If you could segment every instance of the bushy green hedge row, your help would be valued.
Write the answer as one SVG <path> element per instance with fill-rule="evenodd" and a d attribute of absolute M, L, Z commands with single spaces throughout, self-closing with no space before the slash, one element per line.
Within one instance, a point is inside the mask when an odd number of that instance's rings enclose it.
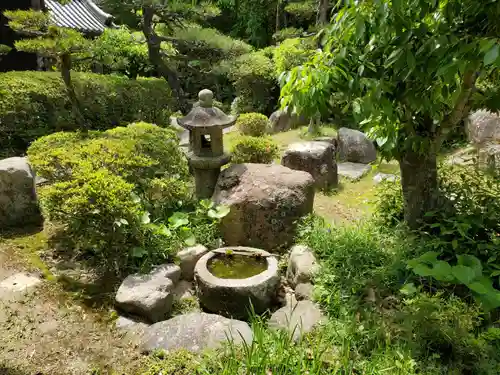
<path fill-rule="evenodd" d="M 58 131 L 75 130 L 75 124 L 70 102 L 66 93 L 64 84 L 58 72 L 10 72 L 0 74 L 0 152 L 4 157 L 23 153 L 31 142 L 38 138 Z M 170 90 L 163 79 L 146 79 L 130 80 L 124 77 L 86 73 L 72 73 L 72 80 L 83 110 L 83 117 L 92 130 L 104 130 L 136 121 L 145 121 L 162 125 L 168 124 L 171 111 L 175 104 Z"/>

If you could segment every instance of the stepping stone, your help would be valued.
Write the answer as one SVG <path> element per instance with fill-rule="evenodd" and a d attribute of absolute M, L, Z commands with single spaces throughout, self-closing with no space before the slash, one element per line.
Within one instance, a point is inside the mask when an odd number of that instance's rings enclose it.
<path fill-rule="evenodd" d="M 4 280 L 0 284 L 0 291 L 15 292 L 25 292 L 43 282 L 39 277 L 25 273 L 17 273 Z"/>
<path fill-rule="evenodd" d="M 120 330 L 130 332 L 138 333 L 143 332 L 146 328 L 150 327 L 147 324 L 139 321 L 136 321 L 127 317 L 121 316 L 119 316 L 117 320 L 115 322 L 115 327 Z"/>
<path fill-rule="evenodd" d="M 373 180 L 375 184 L 380 184 L 382 181 L 387 180 L 393 182 L 398 178 L 397 176 L 393 174 L 378 173 L 374 176 Z"/>
<path fill-rule="evenodd" d="M 306 300 L 297 302 L 295 305 L 287 305 L 273 313 L 267 325 L 272 329 L 285 329 L 291 334 L 293 334 L 293 338 L 296 342 L 303 334 L 311 332 L 318 325 L 326 321 L 325 317 L 317 305 L 310 301 Z"/>
<path fill-rule="evenodd" d="M 174 283 L 179 281 L 181 273 L 180 267 L 174 264 L 166 264 L 154 268 L 149 274 L 134 274 L 127 277 L 120 286 L 117 292 L 115 299 L 117 307 L 126 312 L 131 314 L 135 314 L 144 318 L 153 323 L 165 319 L 169 314 L 172 308 Z"/>
<path fill-rule="evenodd" d="M 142 350 L 147 353 L 160 349 L 168 351 L 174 351 L 182 349 L 197 353 L 202 352 L 207 349 L 215 349 L 220 347 L 230 338 L 236 345 L 246 342 L 249 346 L 253 340 L 253 334 L 249 325 L 245 322 L 226 318 L 219 315 L 195 312 L 177 316 L 168 320 L 156 323 L 146 329 L 143 337 Z"/>
<path fill-rule="evenodd" d="M 349 179 L 353 181 L 357 181 L 359 180 L 371 171 L 371 166 L 367 164 L 356 163 L 348 162 L 338 163 L 338 174 L 343 177 Z"/>

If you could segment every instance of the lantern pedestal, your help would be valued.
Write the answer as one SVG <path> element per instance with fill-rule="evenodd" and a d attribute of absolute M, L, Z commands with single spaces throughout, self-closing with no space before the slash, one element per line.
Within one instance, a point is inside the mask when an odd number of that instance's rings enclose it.
<path fill-rule="evenodd" d="M 231 155 L 227 154 L 224 154 L 218 157 L 199 157 L 190 152 L 188 155 L 189 163 L 192 168 L 193 174 L 195 178 L 195 191 L 197 199 L 209 199 L 212 197 L 220 172 L 222 166 L 229 163 L 231 159 Z"/>

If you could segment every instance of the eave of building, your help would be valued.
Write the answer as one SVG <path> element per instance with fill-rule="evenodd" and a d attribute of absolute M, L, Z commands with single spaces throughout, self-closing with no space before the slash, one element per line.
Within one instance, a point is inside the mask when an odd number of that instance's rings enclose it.
<path fill-rule="evenodd" d="M 71 28 L 87 34 L 100 34 L 108 27 L 112 26 L 113 16 L 103 11 L 94 3 L 90 0 L 72 0 L 69 4 L 63 5 L 54 0 L 44 0 L 45 7 L 51 14 L 52 20 L 57 26 Z"/>

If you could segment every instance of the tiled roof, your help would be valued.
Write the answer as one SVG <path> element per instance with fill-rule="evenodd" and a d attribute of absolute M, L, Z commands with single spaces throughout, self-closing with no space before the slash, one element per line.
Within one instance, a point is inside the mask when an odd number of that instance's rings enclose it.
<path fill-rule="evenodd" d="M 111 25 L 113 17 L 103 11 L 95 4 L 90 0 L 72 0 L 69 4 L 63 5 L 54 0 L 45 0 L 45 7 L 49 10 L 56 25 L 62 27 L 72 28 L 85 33 L 102 33 L 107 26 Z"/>

